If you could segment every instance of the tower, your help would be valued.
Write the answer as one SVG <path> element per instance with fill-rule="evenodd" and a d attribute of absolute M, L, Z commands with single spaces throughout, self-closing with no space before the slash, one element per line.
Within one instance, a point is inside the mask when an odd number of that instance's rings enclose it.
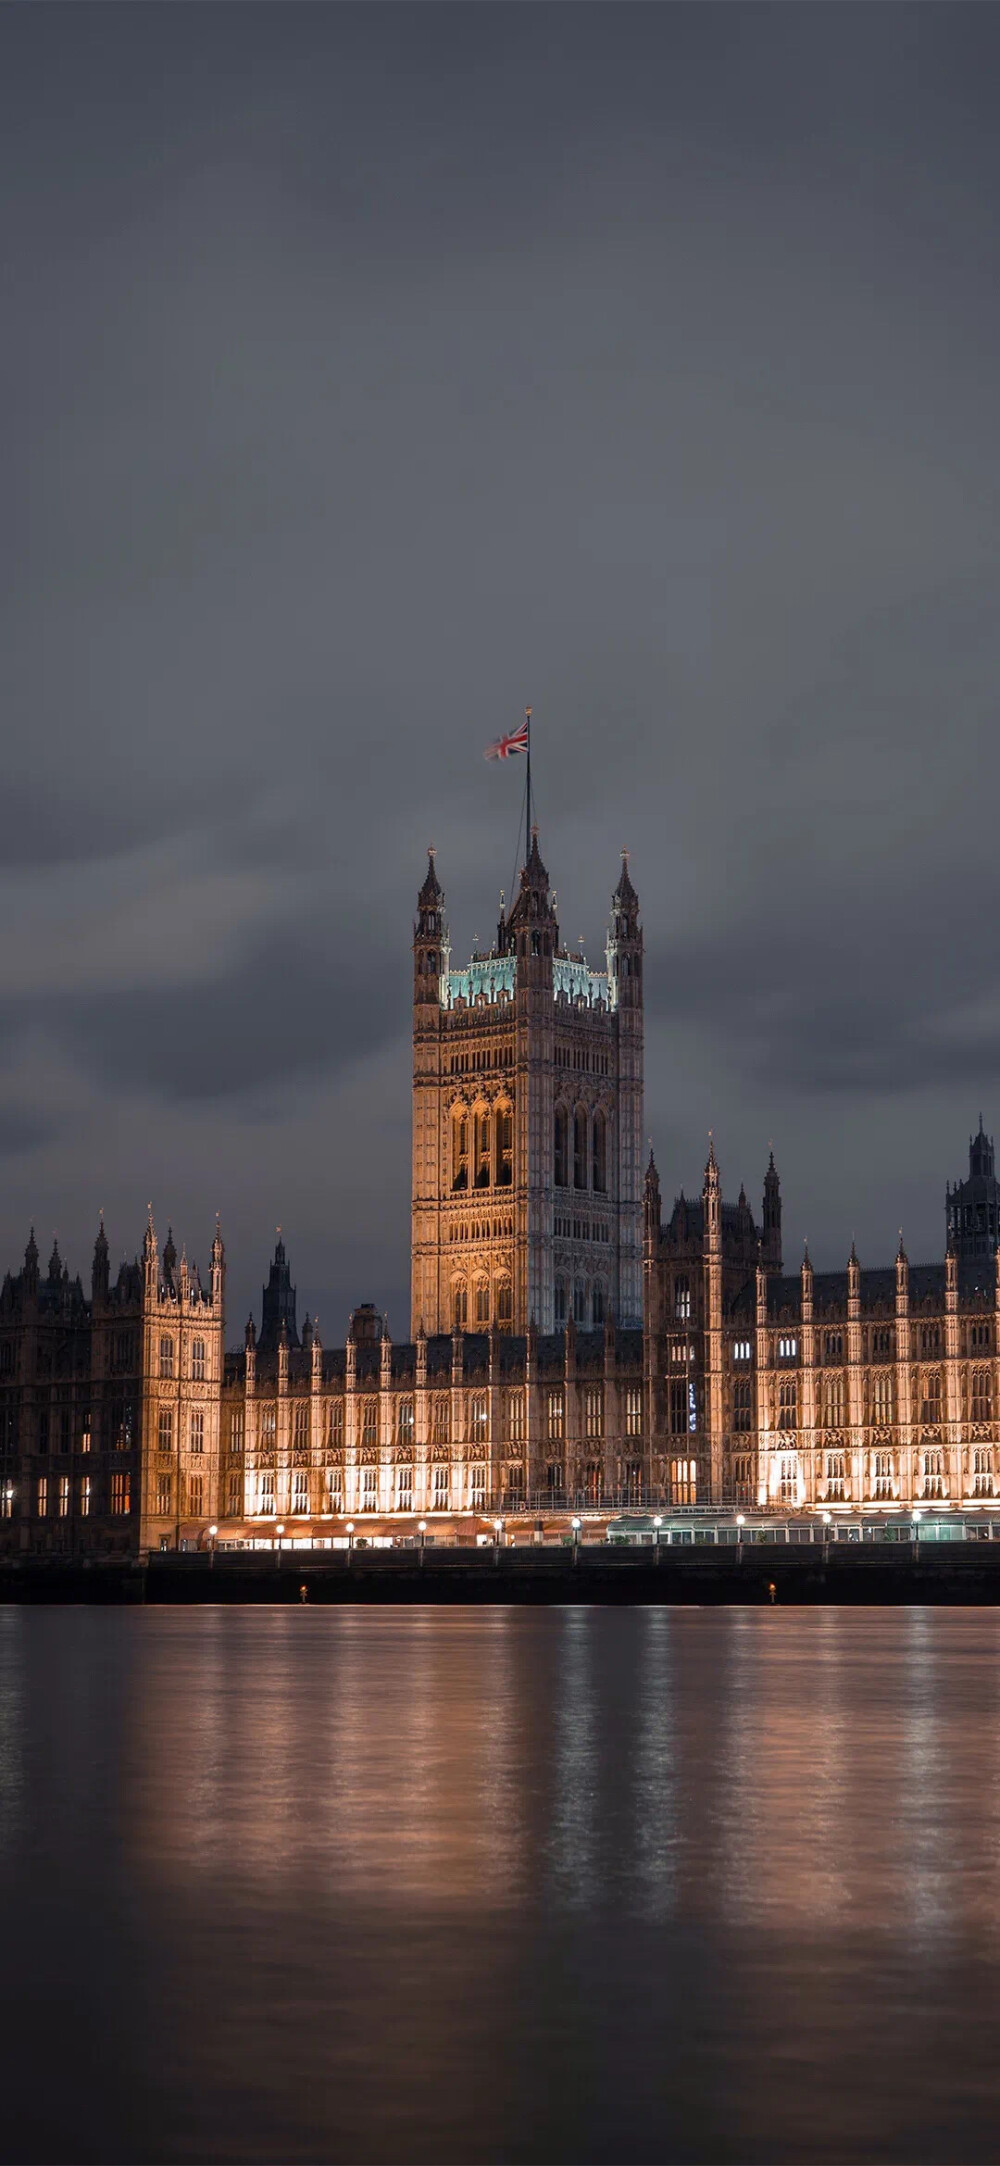
<path fill-rule="evenodd" d="M 418 898 L 413 941 L 413 1061 L 412 1331 L 524 1331 L 531 1319 L 545 1333 L 570 1320 L 595 1329 L 611 1314 L 632 1325 L 641 1318 L 642 932 L 626 860 L 612 902 L 605 971 L 592 971 L 582 951 L 572 954 L 561 944 L 553 892 L 533 828 L 516 898 L 508 913 L 502 903 L 494 946 L 453 970 L 434 853 Z"/>
<path fill-rule="evenodd" d="M 946 1238 L 961 1263 L 992 1256 L 1000 1243 L 1000 1184 L 995 1177 L 994 1140 L 986 1135 L 980 1114 L 979 1131 L 969 1142 L 969 1173 L 966 1180 L 946 1189 Z"/>

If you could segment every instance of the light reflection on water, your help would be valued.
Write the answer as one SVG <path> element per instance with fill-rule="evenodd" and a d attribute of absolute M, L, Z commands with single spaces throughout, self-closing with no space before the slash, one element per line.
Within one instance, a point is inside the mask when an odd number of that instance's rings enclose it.
<path fill-rule="evenodd" d="M 1000 1984 L 1000 1618 L 989 1612 L 580 1609 L 0 1611 L 0 1870 L 6 2156 L 30 2159 L 540 2160 L 996 2157 L 993 2013 Z"/>

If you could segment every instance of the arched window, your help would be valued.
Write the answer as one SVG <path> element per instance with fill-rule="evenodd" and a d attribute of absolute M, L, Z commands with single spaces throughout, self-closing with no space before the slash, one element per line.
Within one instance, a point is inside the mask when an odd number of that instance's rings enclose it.
<path fill-rule="evenodd" d="M 585 1325 L 587 1320 L 587 1303 L 586 1286 L 582 1280 L 577 1280 L 574 1285 L 573 1300 L 573 1309 L 574 1321 L 579 1325 Z"/>
<path fill-rule="evenodd" d="M 498 1284 L 496 1292 L 496 1319 L 500 1329 L 509 1329 L 512 1322 L 513 1309 L 512 1302 L 512 1289 L 509 1281 L 501 1280 Z"/>
<path fill-rule="evenodd" d="M 191 1369 L 192 1379 L 196 1381 L 203 1381 L 205 1377 L 205 1341 L 200 1338 L 195 1338 L 192 1342 L 191 1357 Z"/>
<path fill-rule="evenodd" d="M 476 1109 L 474 1116 L 474 1159 L 475 1163 L 474 1184 L 477 1189 L 489 1187 L 491 1182 L 490 1159 L 490 1116 L 487 1108 Z"/>
<path fill-rule="evenodd" d="M 512 1186 L 513 1158 L 513 1128 L 512 1111 L 509 1105 L 502 1104 L 497 1107 L 495 1115 L 495 1163 L 497 1184 L 501 1186 Z"/>
<path fill-rule="evenodd" d="M 174 1374 L 174 1342 L 172 1337 L 165 1335 L 160 1337 L 159 1348 L 159 1372 L 161 1379 L 172 1379 Z"/>
<path fill-rule="evenodd" d="M 607 1138 L 606 1119 L 603 1111 L 599 1110 L 594 1113 L 592 1131 L 592 1185 L 595 1192 L 605 1193 L 607 1184 Z"/>
<path fill-rule="evenodd" d="M 783 1430 L 791 1430 L 797 1428 L 797 1383 L 793 1378 L 781 1381 L 779 1388 L 779 1415 L 778 1426 Z"/>
<path fill-rule="evenodd" d="M 604 1324 L 606 1311 L 605 1302 L 605 1289 L 602 1283 L 599 1281 L 594 1283 L 592 1301 L 592 1322 L 595 1327 Z"/>
<path fill-rule="evenodd" d="M 476 1283 L 475 1294 L 475 1319 L 478 1324 L 487 1325 L 489 1321 L 489 1287 L 487 1281 L 483 1280 Z"/>
<path fill-rule="evenodd" d="M 573 1184 L 576 1189 L 585 1190 L 587 1186 L 587 1117 L 585 1107 L 577 1107 L 574 1117 L 574 1146 L 573 1150 L 574 1174 Z"/>
<path fill-rule="evenodd" d="M 453 1116 L 452 1129 L 452 1182 L 453 1190 L 465 1190 L 469 1185 L 468 1155 L 469 1151 L 469 1126 L 468 1115 L 464 1108 L 458 1108 Z"/>
<path fill-rule="evenodd" d="M 555 1320 L 557 1325 L 566 1324 L 568 1309 L 567 1288 L 565 1281 L 558 1279 L 555 1283 Z"/>
<path fill-rule="evenodd" d="M 569 1185 L 568 1178 L 568 1113 L 564 1106 L 557 1106 L 555 1110 L 554 1135 L 554 1182 L 557 1187 L 565 1188 Z"/>
<path fill-rule="evenodd" d="M 463 1281 L 456 1281 L 453 1286 L 453 1323 L 456 1330 L 464 1329 L 467 1322 L 467 1290 Z"/>

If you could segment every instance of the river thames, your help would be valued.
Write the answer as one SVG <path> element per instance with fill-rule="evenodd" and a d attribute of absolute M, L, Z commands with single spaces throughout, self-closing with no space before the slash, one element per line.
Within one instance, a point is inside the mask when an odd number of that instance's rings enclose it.
<path fill-rule="evenodd" d="M 0 1612 L 3 2156 L 26 2161 L 482 2161 L 995 2160 L 998 2144 L 997 2006 L 1000 2001 L 1000 1614 L 976 1610 L 344 1609 L 6 1609 Z"/>

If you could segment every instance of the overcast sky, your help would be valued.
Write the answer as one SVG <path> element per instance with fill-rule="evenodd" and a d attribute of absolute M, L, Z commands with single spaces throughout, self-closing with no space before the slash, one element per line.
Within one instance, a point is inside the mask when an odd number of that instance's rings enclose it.
<path fill-rule="evenodd" d="M 410 941 L 414 896 L 433 840 L 458 956 L 489 933 L 510 875 L 523 766 L 485 767 L 482 746 L 533 704 L 540 835 L 566 936 L 598 957 L 621 845 L 629 845 L 647 933 L 647 1114 L 666 1195 L 698 1189 L 712 1126 L 727 1192 L 758 1196 L 770 1141 L 783 1179 L 787 1258 L 889 1260 L 901 1222 L 914 1261 L 942 1253 L 944 1179 L 960 1175 L 979 1108 L 1000 1129 L 997 818 L 1000 13 L 992 8 L 279 7 L 8 7 L 0 16 L 3 805 L 0 839 L 0 1262 L 17 1265 L 31 1220 L 85 1272 L 102 1204 L 115 1260 L 140 1243 L 146 1202 L 203 1263 L 219 1208 L 230 1262 L 230 1337 L 237 1336 L 281 1222 L 300 1290 L 331 1344 L 364 1297 L 408 1331 Z"/>

